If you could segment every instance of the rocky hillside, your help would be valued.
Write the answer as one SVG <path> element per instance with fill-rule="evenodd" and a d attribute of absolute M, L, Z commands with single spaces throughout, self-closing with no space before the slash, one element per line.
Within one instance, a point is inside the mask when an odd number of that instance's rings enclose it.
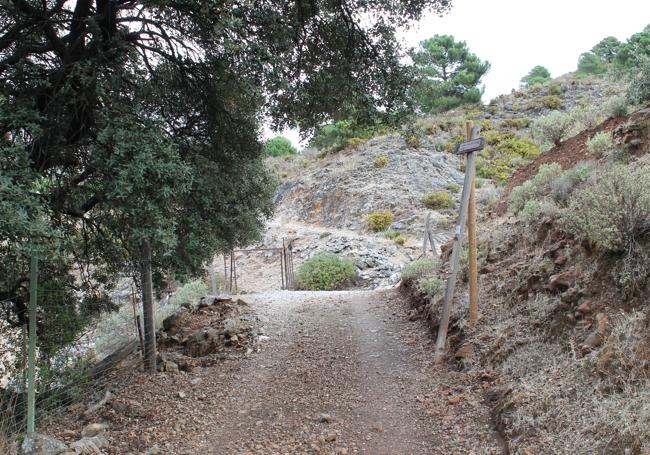
<path fill-rule="evenodd" d="M 488 374 L 492 382 L 486 389 L 486 400 L 490 403 L 497 427 L 508 445 L 509 453 L 645 454 L 650 452 L 650 308 L 647 297 L 650 287 L 648 268 L 650 204 L 646 189 L 650 181 L 650 109 L 643 109 L 623 118 L 612 119 L 561 144 L 516 173 L 511 180 L 520 189 L 504 193 L 502 216 L 483 216 L 479 232 L 479 281 L 481 321 L 476 329 L 467 327 L 468 311 L 467 283 L 461 283 L 454 305 L 450 338 L 451 366 L 480 376 Z M 410 317 L 427 319 L 436 334 L 441 304 L 440 295 L 426 295 L 416 280 L 407 281 L 403 288 L 413 296 L 414 308 Z M 607 155 L 595 156 L 587 150 L 584 139 L 603 132 L 615 141 Z M 526 197 L 530 208 L 541 207 L 534 218 L 517 209 L 517 198 Z M 444 245 L 439 274 L 443 277 L 448 266 L 450 245 Z M 602 242 L 602 232 L 616 232 L 611 243 Z"/>
<path fill-rule="evenodd" d="M 399 280 L 399 269 L 421 254 L 422 237 L 427 216 L 431 217 L 430 229 L 438 246 L 450 238 L 463 177 L 464 162 L 450 152 L 465 135 L 465 120 L 472 119 L 481 126 L 490 146 L 479 160 L 478 204 L 481 212 L 495 209 L 504 182 L 515 169 L 536 157 L 541 150 L 531 139 L 531 121 L 555 109 L 568 110 L 589 106 L 622 93 L 622 85 L 600 78 L 579 79 L 568 74 L 547 84 L 501 96 L 484 106 L 471 106 L 417 121 L 409 133 L 403 132 L 379 136 L 366 141 L 356 139 L 353 145 L 339 152 L 326 154 L 310 151 L 294 156 L 272 158 L 268 161 L 282 181 L 276 196 L 276 217 L 271 221 L 260 247 L 277 247 L 284 240 L 294 240 L 296 265 L 317 253 L 328 252 L 348 257 L 354 261 L 359 271 L 359 287 L 394 286 Z M 267 253 L 239 253 L 238 264 L 241 277 L 238 282 L 243 290 L 277 289 L 280 282 L 277 254 Z M 382 232 L 372 232 L 367 225 L 368 213 L 389 210 L 395 218 L 388 230 L 405 237 L 405 245 L 397 245 Z M 424 195 L 433 192 L 449 193 L 452 208 L 430 209 L 421 202 Z"/>

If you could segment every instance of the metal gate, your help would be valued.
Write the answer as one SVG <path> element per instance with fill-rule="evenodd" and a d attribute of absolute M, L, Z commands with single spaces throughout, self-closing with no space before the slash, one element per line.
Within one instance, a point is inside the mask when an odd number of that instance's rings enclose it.
<path fill-rule="evenodd" d="M 230 254 L 224 255 L 224 280 L 226 291 L 232 293 L 238 291 L 237 280 L 237 268 L 236 253 L 274 252 L 279 256 L 280 264 L 281 289 L 295 289 L 294 263 L 293 260 L 293 244 L 294 240 L 286 241 L 283 239 L 281 247 L 238 249 L 231 250 Z"/>

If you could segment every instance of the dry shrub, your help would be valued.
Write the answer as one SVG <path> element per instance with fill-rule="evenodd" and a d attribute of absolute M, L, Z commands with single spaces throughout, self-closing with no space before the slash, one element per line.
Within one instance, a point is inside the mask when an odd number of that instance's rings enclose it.
<path fill-rule="evenodd" d="M 615 165 L 594 175 L 591 180 L 584 185 L 571 196 L 568 206 L 561 214 L 561 222 L 566 229 L 578 237 L 589 242 L 602 251 L 623 259 L 612 267 L 614 277 L 627 294 L 632 294 L 644 285 L 650 270 L 648 266 L 648 254 L 644 245 L 650 233 L 650 166 L 636 165 L 631 166 Z"/>

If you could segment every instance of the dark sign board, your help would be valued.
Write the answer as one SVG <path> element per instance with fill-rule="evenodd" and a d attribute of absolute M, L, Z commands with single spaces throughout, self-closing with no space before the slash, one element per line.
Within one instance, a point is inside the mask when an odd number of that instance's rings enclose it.
<path fill-rule="evenodd" d="M 458 145 L 455 152 L 457 154 L 465 154 L 473 152 L 482 150 L 485 145 L 485 139 L 481 137 L 479 138 L 464 142 Z"/>

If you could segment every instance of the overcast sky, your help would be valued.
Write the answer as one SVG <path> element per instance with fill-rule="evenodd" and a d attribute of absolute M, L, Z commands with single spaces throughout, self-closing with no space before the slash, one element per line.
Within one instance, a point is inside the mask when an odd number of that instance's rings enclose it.
<path fill-rule="evenodd" d="M 415 27 L 402 35 L 409 46 L 415 46 L 420 41 L 436 34 L 451 34 L 458 40 L 466 41 L 470 50 L 480 58 L 491 62 L 491 69 L 483 80 L 486 87 L 483 101 L 487 102 L 492 98 L 518 87 L 519 81 L 534 66 L 543 65 L 556 77 L 576 69 L 578 57 L 606 36 L 614 36 L 623 41 L 650 23 L 650 0 L 545 0 L 541 1 L 519 0 L 453 0 L 452 10 L 444 16 L 428 15 Z"/>
<path fill-rule="evenodd" d="M 483 79 L 485 86 L 484 103 L 499 94 L 508 93 L 519 86 L 519 80 L 536 65 L 543 65 L 556 77 L 576 69 L 579 55 L 589 50 L 604 37 L 612 35 L 623 41 L 650 23 L 650 0 L 641 0 L 453 0 L 452 10 L 442 17 L 432 14 L 423 18 L 418 25 L 400 35 L 408 46 L 416 46 L 418 42 L 437 34 L 451 34 L 458 40 L 466 41 L 470 50 L 480 58 L 491 62 L 491 69 Z M 285 131 L 284 135 L 297 145 L 299 140 L 297 131 Z M 265 136 L 270 137 L 276 134 L 267 130 Z"/>

